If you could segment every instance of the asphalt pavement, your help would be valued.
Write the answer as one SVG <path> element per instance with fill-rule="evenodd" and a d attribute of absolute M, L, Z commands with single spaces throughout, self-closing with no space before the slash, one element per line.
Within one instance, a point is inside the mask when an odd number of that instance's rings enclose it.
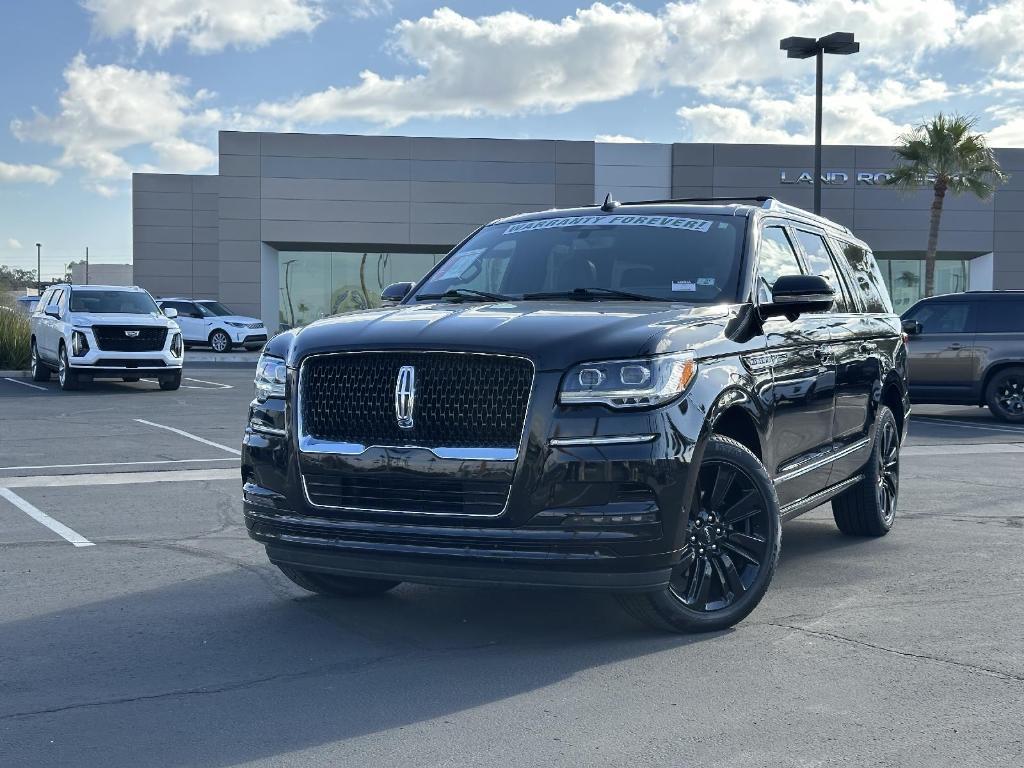
<path fill-rule="evenodd" d="M 917 407 L 904 453 L 898 520 L 890 536 L 867 541 L 840 536 L 825 506 L 785 526 L 781 563 L 767 597 L 748 619 L 730 631 L 695 637 L 666 636 L 636 623 L 607 595 L 561 591 L 450 589 L 405 585 L 380 599 L 337 601 L 308 595 L 278 574 L 243 528 L 237 455 L 251 387 L 251 369 L 190 367 L 181 391 L 161 392 L 155 382 L 98 382 L 83 392 L 61 393 L 53 383 L 0 380 L 0 513 L 0 766 L 544 766 L 1018 766 L 1024 763 L 1024 567 L 1024 428 L 997 423 L 981 408 Z"/>

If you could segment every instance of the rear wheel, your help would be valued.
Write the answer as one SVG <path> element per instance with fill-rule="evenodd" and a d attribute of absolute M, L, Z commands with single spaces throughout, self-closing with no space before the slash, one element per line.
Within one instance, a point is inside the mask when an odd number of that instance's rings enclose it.
<path fill-rule="evenodd" d="M 843 533 L 859 536 L 882 536 L 888 533 L 894 524 L 899 490 L 899 459 L 900 441 L 899 430 L 892 412 L 886 406 L 879 406 L 876 422 L 874 443 L 871 457 L 864 469 L 864 479 L 851 488 L 832 500 L 833 516 L 838 527 Z"/>
<path fill-rule="evenodd" d="M 985 396 L 987 404 L 992 414 L 998 419 L 1013 423 L 1024 423 L 1024 367 L 1011 367 L 998 372 L 993 377 L 986 388 Z"/>
<path fill-rule="evenodd" d="M 63 391 L 70 391 L 79 389 L 79 382 L 77 373 L 70 368 L 67 358 L 65 345 L 61 342 L 59 349 L 58 379 L 60 386 Z"/>
<path fill-rule="evenodd" d="M 50 380 L 51 371 L 39 358 L 34 339 L 31 344 L 31 369 L 33 381 L 40 382 L 45 382 Z"/>
<path fill-rule="evenodd" d="M 660 591 L 618 597 L 625 608 L 646 623 L 675 632 L 701 632 L 725 629 L 742 620 L 757 606 L 770 584 L 778 559 L 781 541 L 781 528 L 778 504 L 772 483 L 763 465 L 746 447 L 729 438 L 713 436 L 706 447 L 699 471 L 695 498 L 690 507 L 685 544 L 668 586 Z"/>
<path fill-rule="evenodd" d="M 277 565 L 282 573 L 291 581 L 304 589 L 321 595 L 333 597 L 352 597 L 377 595 L 388 591 L 399 585 L 400 581 L 343 576 L 300 570 L 287 566 Z"/>
<path fill-rule="evenodd" d="M 227 333 L 222 330 L 215 330 L 209 337 L 210 345 L 216 353 L 225 353 L 230 351 L 232 345 L 231 340 Z"/>

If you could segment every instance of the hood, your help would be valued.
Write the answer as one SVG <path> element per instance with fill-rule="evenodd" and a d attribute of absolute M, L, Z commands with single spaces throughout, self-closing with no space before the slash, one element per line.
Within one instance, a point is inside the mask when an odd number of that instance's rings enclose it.
<path fill-rule="evenodd" d="M 288 360 L 294 365 L 307 355 L 334 351 L 394 349 L 476 351 L 521 355 L 532 359 L 540 370 L 563 369 L 575 363 L 591 360 L 625 358 L 687 350 L 706 357 L 723 337 L 740 307 L 728 305 L 688 305 L 665 302 L 583 301 L 517 301 L 497 303 L 428 303 L 362 311 L 317 321 L 295 333 Z"/>
<path fill-rule="evenodd" d="M 177 324 L 162 314 L 151 313 L 145 314 L 106 313 L 70 313 L 69 318 L 70 323 L 80 327 L 98 325 L 114 325 L 177 328 Z"/>

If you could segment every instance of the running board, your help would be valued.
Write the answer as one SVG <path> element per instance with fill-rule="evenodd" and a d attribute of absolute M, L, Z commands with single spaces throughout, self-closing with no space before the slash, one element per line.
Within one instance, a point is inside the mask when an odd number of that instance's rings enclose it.
<path fill-rule="evenodd" d="M 791 503 L 781 508 L 780 516 L 783 521 L 788 521 L 820 505 L 864 479 L 864 474 L 859 474 L 839 483 L 828 487 L 809 496 Z"/>

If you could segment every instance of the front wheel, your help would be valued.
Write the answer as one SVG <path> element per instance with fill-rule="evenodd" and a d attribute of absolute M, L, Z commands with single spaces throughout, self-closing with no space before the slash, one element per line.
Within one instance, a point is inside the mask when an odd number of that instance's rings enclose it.
<path fill-rule="evenodd" d="M 900 434 L 894 415 L 886 406 L 879 406 L 876 421 L 874 442 L 871 457 L 863 471 L 864 479 L 832 500 L 833 515 L 838 528 L 847 535 L 879 537 L 887 534 L 894 524 L 899 490 L 899 466 Z"/>
<path fill-rule="evenodd" d="M 182 377 L 182 373 L 180 370 L 172 374 L 159 377 L 159 385 L 161 390 L 168 391 L 178 390 L 181 384 Z"/>
<path fill-rule="evenodd" d="M 307 591 L 330 597 L 347 597 L 370 596 L 384 593 L 397 586 L 402 582 L 392 580 L 352 577 L 301 570 L 286 566 L 278 565 L 279 570 L 290 580 Z"/>
<path fill-rule="evenodd" d="M 699 470 L 695 497 L 689 509 L 686 534 L 680 560 L 667 587 L 655 592 L 621 595 L 620 601 L 634 616 L 655 627 L 681 633 L 723 630 L 741 621 L 759 604 L 773 577 L 781 546 L 781 527 L 778 503 L 773 485 L 763 465 L 751 451 L 734 440 L 716 435 L 709 438 Z"/>
<path fill-rule="evenodd" d="M 232 345 L 231 340 L 227 333 L 222 330 L 215 330 L 209 337 L 210 344 L 214 351 L 220 353 L 225 353 L 230 351 Z"/>
<path fill-rule="evenodd" d="M 990 381 L 985 392 L 986 402 L 992 414 L 1000 420 L 1013 423 L 1024 423 L 1024 367 L 1011 367 L 998 372 Z"/>

